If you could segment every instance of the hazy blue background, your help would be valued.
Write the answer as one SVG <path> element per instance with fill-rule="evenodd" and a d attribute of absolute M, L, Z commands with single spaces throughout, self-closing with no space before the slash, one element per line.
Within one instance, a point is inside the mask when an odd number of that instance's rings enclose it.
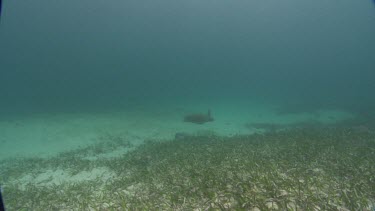
<path fill-rule="evenodd" d="M 15 111 L 76 110 L 93 108 L 118 107 L 127 102 L 137 100 L 145 102 L 150 99 L 163 101 L 183 98 L 197 101 L 201 98 L 224 99 L 250 99 L 280 102 L 298 102 L 306 105 L 372 109 L 375 104 L 375 7 L 370 0 L 355 1 L 351 0 L 282 0 L 185 0 L 115 0 L 109 1 L 87 0 L 5 0 L 0 33 L 0 107 L 3 112 Z"/>

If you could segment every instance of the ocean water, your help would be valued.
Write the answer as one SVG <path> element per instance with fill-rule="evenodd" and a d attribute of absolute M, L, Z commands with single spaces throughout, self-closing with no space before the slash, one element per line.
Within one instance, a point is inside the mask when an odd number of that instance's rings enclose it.
<path fill-rule="evenodd" d="M 340 1 L 263 0 L 237 1 L 212 0 L 110 1 L 47 1 L 38 1 L 4 1 L 0 26 L 0 162 L 0 180 L 9 194 L 5 196 L 11 208 L 28 210 L 57 209 L 120 209 L 190 209 L 196 208 L 231 209 L 276 209 L 269 199 L 278 197 L 261 196 L 257 202 L 230 197 L 217 204 L 215 200 L 201 202 L 196 198 L 189 200 L 187 192 L 181 192 L 175 200 L 147 199 L 148 204 L 133 195 L 132 190 L 144 189 L 144 182 L 123 182 L 127 205 L 121 205 L 121 200 L 99 199 L 86 194 L 85 184 L 95 181 L 114 181 L 113 186 L 129 170 L 102 163 L 108 160 L 127 162 L 159 147 L 147 144 L 173 141 L 160 149 L 171 147 L 181 137 L 195 149 L 197 139 L 201 139 L 208 151 L 221 148 L 206 137 L 225 138 L 238 144 L 236 137 L 257 134 L 270 134 L 269 140 L 284 136 L 287 143 L 300 133 L 293 130 L 306 130 L 318 145 L 323 138 L 316 138 L 315 134 L 326 133 L 353 148 L 354 155 L 359 145 L 369 150 L 366 158 L 360 156 L 350 161 L 362 162 L 369 172 L 366 176 L 342 173 L 339 169 L 345 169 L 340 163 L 332 178 L 342 176 L 374 188 L 373 169 L 364 163 L 374 162 L 375 106 L 375 5 L 371 0 L 357 1 L 344 0 Z M 375 201 L 373 190 L 350 188 L 336 188 L 341 191 L 360 194 L 338 199 L 324 205 L 316 198 L 310 207 L 301 207 L 306 201 L 288 205 L 290 209 L 347 209 L 370 208 Z M 70 202 L 71 207 L 57 200 L 26 196 L 18 203 L 11 200 L 16 194 L 39 193 L 40 184 L 49 187 L 48 191 L 55 191 L 51 186 L 70 191 L 74 189 L 64 185 L 78 184 L 82 193 L 90 199 Z M 209 109 L 215 121 L 199 124 L 183 121 L 184 116 L 197 113 L 204 116 Z M 93 187 L 103 187 L 103 193 L 116 192 L 105 185 L 94 183 Z M 310 177 L 321 173 L 325 167 L 314 166 Z M 197 195 L 210 199 L 210 191 L 204 191 Z M 286 188 L 274 188 L 282 198 Z M 82 164 L 84 171 L 69 172 Z M 170 189 L 160 189 L 159 195 L 168 194 Z M 276 135 L 290 130 L 290 135 Z M 222 155 L 229 153 L 223 145 Z M 263 148 L 264 152 L 281 153 Z M 216 190 L 215 195 L 223 194 L 223 190 Z M 287 208 L 279 203 L 277 209 Z M 27 191 L 28 184 L 35 189 Z M 77 159 L 67 161 L 64 157 Z M 233 185 L 220 183 L 225 187 Z M 87 202 L 93 198 L 95 203 Z M 328 178 L 327 184 L 333 184 Z"/>

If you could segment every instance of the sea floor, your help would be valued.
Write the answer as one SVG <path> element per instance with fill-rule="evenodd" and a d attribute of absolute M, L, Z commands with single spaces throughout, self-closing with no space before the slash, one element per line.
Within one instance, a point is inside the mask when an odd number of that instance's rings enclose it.
<path fill-rule="evenodd" d="M 344 110 L 322 109 L 303 112 L 281 112 L 278 105 L 243 101 L 239 102 L 227 101 L 165 103 L 159 102 L 140 104 L 122 110 L 93 112 L 57 113 L 39 113 L 31 115 L 0 120 L 1 167 L 0 182 L 3 186 L 6 203 L 13 210 L 124 210 L 144 209 L 180 210 L 229 209 L 262 210 L 266 209 L 315 210 L 346 210 L 359 209 L 370 210 L 375 200 L 375 170 L 371 163 L 375 163 L 375 135 L 372 129 L 362 125 L 344 123 L 356 118 L 355 114 Z M 195 124 L 183 121 L 184 115 L 197 112 L 206 113 L 209 108 L 215 121 L 202 124 Z M 185 135 L 176 139 L 176 132 Z M 353 182 L 346 186 L 348 180 Z"/>
<path fill-rule="evenodd" d="M 249 101 L 239 102 L 201 102 L 193 104 L 192 102 L 170 103 L 146 103 L 121 110 L 90 112 L 65 112 L 38 113 L 24 116 L 10 117 L 6 119 L 0 119 L 0 140 L 1 148 L 0 159 L 10 158 L 19 156 L 24 157 L 31 156 L 44 157 L 75 149 L 96 143 L 104 136 L 109 134 L 123 137 L 137 146 L 145 140 L 154 140 L 173 139 L 176 133 L 202 134 L 212 134 L 228 136 L 261 132 L 268 128 L 291 124 L 306 123 L 316 123 L 329 124 L 352 118 L 355 114 L 342 110 L 319 110 L 312 112 L 286 113 L 280 114 L 277 106 L 269 104 L 259 103 Z M 206 113 L 210 108 L 214 121 L 200 125 L 182 121 L 184 116 L 191 113 Z"/>

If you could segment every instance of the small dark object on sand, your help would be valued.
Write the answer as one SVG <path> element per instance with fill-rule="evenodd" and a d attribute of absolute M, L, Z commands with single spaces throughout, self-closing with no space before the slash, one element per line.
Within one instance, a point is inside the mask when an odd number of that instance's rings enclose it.
<path fill-rule="evenodd" d="M 210 110 L 208 110 L 207 114 L 205 114 L 199 113 L 186 115 L 184 118 L 184 122 L 189 122 L 197 124 L 202 124 L 208 122 L 214 121 L 214 119 L 212 118 Z"/>

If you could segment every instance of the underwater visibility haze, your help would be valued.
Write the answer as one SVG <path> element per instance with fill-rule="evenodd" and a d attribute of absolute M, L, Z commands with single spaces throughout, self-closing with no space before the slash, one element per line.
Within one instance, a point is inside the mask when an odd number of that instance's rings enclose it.
<path fill-rule="evenodd" d="M 0 1 L 0 181 L 4 203 L 9 210 L 297 210 L 373 210 L 375 206 L 375 9 L 373 0 L 356 1 L 252 0 L 247 1 L 197 0 L 182 1 L 178 0 L 80 1 Z"/>

